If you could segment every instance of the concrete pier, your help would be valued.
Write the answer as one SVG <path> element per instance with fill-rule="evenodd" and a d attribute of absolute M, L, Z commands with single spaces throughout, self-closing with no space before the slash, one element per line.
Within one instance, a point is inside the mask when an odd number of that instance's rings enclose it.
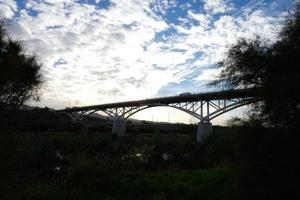
<path fill-rule="evenodd" d="M 113 135 L 121 136 L 125 136 L 126 134 L 126 130 L 125 119 L 117 119 L 113 121 L 113 125 L 112 132 Z"/>
<path fill-rule="evenodd" d="M 212 132 L 212 124 L 209 122 L 200 122 L 198 123 L 197 136 L 197 142 L 202 142 L 204 138 L 211 134 L 212 134 L 213 130 Z"/>

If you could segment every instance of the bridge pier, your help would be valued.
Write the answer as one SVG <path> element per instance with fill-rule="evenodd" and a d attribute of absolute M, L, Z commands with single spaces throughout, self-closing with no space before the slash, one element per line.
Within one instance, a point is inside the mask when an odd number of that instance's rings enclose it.
<path fill-rule="evenodd" d="M 212 130 L 212 124 L 209 122 L 200 122 L 198 123 L 197 136 L 196 135 L 197 142 L 202 142 L 204 138 L 210 135 L 210 133 L 211 135 L 213 131 Z"/>
<path fill-rule="evenodd" d="M 126 128 L 125 119 L 116 119 L 113 121 L 112 134 L 114 135 L 121 136 L 125 136 L 126 134 Z"/>

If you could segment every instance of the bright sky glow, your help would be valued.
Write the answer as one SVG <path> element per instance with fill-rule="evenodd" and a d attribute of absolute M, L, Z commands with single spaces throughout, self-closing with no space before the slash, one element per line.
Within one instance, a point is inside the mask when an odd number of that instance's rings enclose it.
<path fill-rule="evenodd" d="M 30 53 L 35 53 L 43 64 L 42 72 L 45 80 L 40 105 L 56 108 L 60 108 L 68 106 L 79 106 L 119 101 L 132 100 L 162 96 L 176 95 L 182 92 L 190 92 L 197 93 L 214 89 L 205 87 L 206 82 L 213 80 L 220 70 L 215 68 L 216 63 L 222 59 L 227 49 L 241 37 L 249 38 L 259 35 L 271 42 L 275 40 L 287 10 L 291 8 L 293 4 L 292 0 L 240 0 L 236 1 L 232 0 L 16 0 L 0 0 L 0 18 L 7 18 L 11 24 L 9 30 L 13 37 L 22 41 Z M 177 113 L 172 110 L 165 111 L 163 114 L 157 115 L 159 111 L 155 110 L 136 114 L 139 118 L 170 121 L 180 121 L 189 122 L 190 118 L 181 113 Z"/>

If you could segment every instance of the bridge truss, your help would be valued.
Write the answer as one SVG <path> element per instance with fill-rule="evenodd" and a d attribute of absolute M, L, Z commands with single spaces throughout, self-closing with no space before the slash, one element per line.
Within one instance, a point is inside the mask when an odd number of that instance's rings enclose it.
<path fill-rule="evenodd" d="M 125 135 L 125 120 L 129 118 L 133 115 L 143 110 L 155 107 L 160 107 L 162 106 L 174 108 L 189 114 L 199 120 L 199 124 L 210 124 L 211 120 L 227 112 L 242 106 L 261 101 L 259 90 L 255 89 L 244 89 L 240 90 L 234 90 L 208 93 L 196 94 L 184 96 L 178 96 L 159 98 L 136 101 L 132 101 L 115 103 L 81 107 L 74 107 L 56 111 L 56 112 L 70 116 L 73 121 L 80 120 L 87 116 L 100 111 L 106 113 L 113 122 L 113 133 L 121 135 Z"/>
<path fill-rule="evenodd" d="M 111 120 L 123 120 L 127 119 L 138 112 L 150 108 L 163 106 L 168 107 L 174 108 L 189 114 L 196 118 L 201 122 L 208 122 L 222 114 L 232 110 L 236 108 L 256 102 L 262 100 L 256 95 L 225 95 L 213 97 L 207 97 L 197 94 L 195 95 L 180 97 L 171 97 L 151 99 L 147 100 L 124 102 L 83 107 L 77 107 L 67 108 L 62 110 L 58 110 L 57 112 L 68 115 L 74 120 L 80 120 L 84 117 L 100 111 L 106 113 Z"/>

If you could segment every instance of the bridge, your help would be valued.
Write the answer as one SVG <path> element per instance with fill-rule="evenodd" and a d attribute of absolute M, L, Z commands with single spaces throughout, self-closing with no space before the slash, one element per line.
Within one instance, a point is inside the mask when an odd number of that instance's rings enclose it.
<path fill-rule="evenodd" d="M 127 119 L 136 113 L 149 108 L 164 106 L 174 108 L 189 114 L 198 119 L 197 141 L 201 141 L 204 137 L 212 132 L 211 120 L 227 112 L 242 106 L 261 101 L 261 90 L 258 88 L 251 88 L 249 89 L 241 89 L 212 92 L 195 94 L 185 93 L 180 94 L 182 95 L 148 99 L 133 101 L 129 101 L 96 105 L 79 107 L 75 107 L 58 110 L 55 112 L 69 115 L 74 121 L 80 119 L 85 116 L 89 116 L 93 113 L 101 111 L 107 114 L 113 122 L 112 133 L 121 136 L 126 135 L 126 128 L 125 123 Z"/>

